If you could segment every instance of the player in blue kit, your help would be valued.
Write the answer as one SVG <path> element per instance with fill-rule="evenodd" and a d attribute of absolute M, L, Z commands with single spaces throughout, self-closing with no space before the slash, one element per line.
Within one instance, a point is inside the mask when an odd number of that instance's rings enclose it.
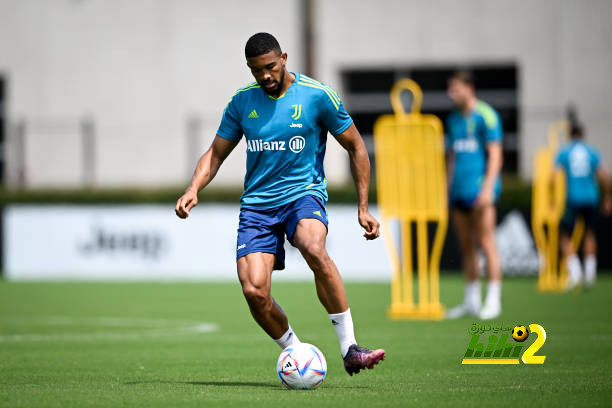
<path fill-rule="evenodd" d="M 468 315 L 489 319 L 497 317 L 501 312 L 501 272 L 500 261 L 495 242 L 496 210 L 495 206 L 501 190 L 500 173 L 502 165 L 502 131 L 500 119 L 496 111 L 491 106 L 476 98 L 473 79 L 470 73 L 460 70 L 450 77 L 448 84 L 448 95 L 458 108 L 448 116 L 446 125 L 447 137 L 448 166 L 450 185 L 450 202 L 453 221 L 460 245 L 466 284 L 463 303 L 447 312 L 446 318 L 456 318 Z M 481 307 L 480 271 L 477 255 L 477 244 L 483 249 L 487 262 L 489 280 L 484 306 Z"/>
<path fill-rule="evenodd" d="M 609 178 L 601 163 L 599 154 L 596 149 L 583 141 L 584 134 L 581 126 L 573 121 L 570 133 L 572 141 L 560 149 L 555 161 L 557 169 L 565 174 L 567 181 L 567 192 L 566 209 L 561 222 L 561 249 L 565 257 L 569 274 L 568 289 L 572 289 L 580 285 L 583 281 L 582 265 L 571 243 L 571 236 L 577 216 L 581 216 L 584 220 L 586 229 L 583 243 L 584 265 L 584 282 L 588 288 L 595 283 L 597 264 L 596 258 L 597 247 L 595 231 L 599 209 L 600 195 L 598 180 L 604 191 L 602 203 L 603 214 L 610 215 L 612 212 L 612 198 Z"/>
<path fill-rule="evenodd" d="M 328 130 L 348 152 L 358 197 L 358 222 L 365 229 L 364 238 L 371 240 L 379 237 L 379 223 L 368 211 L 368 197 L 370 165 L 366 149 L 361 137 L 336 92 L 329 87 L 302 74 L 289 72 L 286 67 L 287 54 L 282 52 L 277 40 L 269 33 L 257 33 L 248 40 L 245 49 L 247 64 L 256 81 L 236 92 L 226 107 L 216 136 L 210 148 L 199 160 L 191 184 L 175 206 L 178 217 L 185 218 L 197 203 L 197 193 L 213 179 L 221 164 L 244 136 L 246 140 L 247 166 L 240 210 L 237 246 L 237 269 L 243 292 L 253 318 L 282 349 L 299 341 L 282 309 L 270 294 L 272 271 L 284 269 L 284 237 L 299 250 L 314 273 L 317 295 L 327 312 L 337 334 L 346 371 L 351 375 L 365 368 L 371 368 L 385 357 L 385 350 L 370 350 L 356 344 L 352 318 L 341 277 L 325 248 L 328 223 L 325 205 L 327 200 L 326 181 L 323 165 Z"/>

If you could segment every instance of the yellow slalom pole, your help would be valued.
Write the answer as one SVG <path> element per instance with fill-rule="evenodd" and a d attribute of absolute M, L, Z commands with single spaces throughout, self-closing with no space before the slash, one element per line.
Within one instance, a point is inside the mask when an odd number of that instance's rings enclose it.
<path fill-rule="evenodd" d="M 402 284 L 403 302 L 409 310 L 414 307 L 413 280 L 413 260 L 411 255 L 412 253 L 412 227 L 411 223 L 407 221 L 403 221 L 401 235 L 402 245 L 403 265 L 402 278 L 403 286 Z"/>
<path fill-rule="evenodd" d="M 390 97 L 394 115 L 384 115 L 377 120 L 374 127 L 378 200 L 387 248 L 393 268 L 391 291 L 392 298 L 389 316 L 395 319 L 441 319 L 445 311 L 439 301 L 439 264 L 448 223 L 448 211 L 443 132 L 441 121 L 433 115 L 421 114 L 422 94 L 420 87 L 411 79 L 401 79 L 392 88 Z M 400 94 L 405 91 L 412 93 L 412 104 L 408 113 L 404 108 Z M 438 224 L 431 251 L 429 247 L 428 226 L 430 222 Z M 399 239 L 394 239 L 390 226 L 391 222 L 399 221 Z M 414 292 L 414 277 L 415 261 L 416 254 L 416 277 L 418 284 L 415 299 Z M 414 237 L 411 226 L 416 225 Z M 417 244 L 413 255 L 413 242 Z"/>

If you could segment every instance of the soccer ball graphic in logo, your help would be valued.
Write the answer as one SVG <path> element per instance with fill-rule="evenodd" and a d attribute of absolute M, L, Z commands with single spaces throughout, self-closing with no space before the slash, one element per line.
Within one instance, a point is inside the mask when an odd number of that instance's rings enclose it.
<path fill-rule="evenodd" d="M 519 326 L 514 327 L 512 331 L 512 338 L 518 342 L 523 342 L 528 338 L 529 334 L 529 333 L 526 327 L 521 325 L 517 325 Z"/>
<path fill-rule="evenodd" d="M 290 389 L 315 389 L 322 383 L 326 375 L 327 367 L 325 358 L 318 348 L 308 343 L 300 343 L 289 346 L 282 351 L 277 362 L 276 369 L 279 377 L 283 385 Z"/>

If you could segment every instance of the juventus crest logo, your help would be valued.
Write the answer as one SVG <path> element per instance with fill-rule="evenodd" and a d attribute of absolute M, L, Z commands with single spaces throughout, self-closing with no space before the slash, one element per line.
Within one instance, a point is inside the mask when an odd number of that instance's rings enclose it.
<path fill-rule="evenodd" d="M 296 120 L 300 118 L 301 117 L 302 109 L 302 105 L 300 104 L 295 104 L 291 106 L 294 110 L 294 112 L 291 116 L 293 120 Z"/>

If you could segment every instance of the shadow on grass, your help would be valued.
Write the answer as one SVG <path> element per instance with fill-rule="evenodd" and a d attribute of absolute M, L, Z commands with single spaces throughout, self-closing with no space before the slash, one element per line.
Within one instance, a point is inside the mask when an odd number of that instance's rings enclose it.
<path fill-rule="evenodd" d="M 246 381 L 175 381 L 153 380 L 147 381 L 130 381 L 123 384 L 128 385 L 160 384 L 179 385 L 213 386 L 222 387 L 242 387 L 247 386 L 255 387 L 282 388 L 281 384 L 276 384 L 260 382 Z"/>
<path fill-rule="evenodd" d="M 256 387 L 276 389 L 282 391 L 286 391 L 286 388 L 280 384 L 249 381 L 175 381 L 153 380 L 147 381 L 132 381 L 123 383 L 127 385 L 164 384 L 173 385 L 188 385 L 203 386 L 226 387 Z M 343 388 L 350 389 L 364 389 L 370 387 L 364 386 L 355 386 L 330 384 L 326 384 L 322 387 L 327 388 L 339 389 Z"/>
<path fill-rule="evenodd" d="M 278 388 L 282 388 L 281 384 L 276 384 L 260 382 L 244 381 L 202 381 L 200 382 L 194 381 L 190 382 L 184 382 L 184 384 L 204 386 L 221 386 L 219 387 L 228 386 L 246 386 L 257 387 Z"/>

